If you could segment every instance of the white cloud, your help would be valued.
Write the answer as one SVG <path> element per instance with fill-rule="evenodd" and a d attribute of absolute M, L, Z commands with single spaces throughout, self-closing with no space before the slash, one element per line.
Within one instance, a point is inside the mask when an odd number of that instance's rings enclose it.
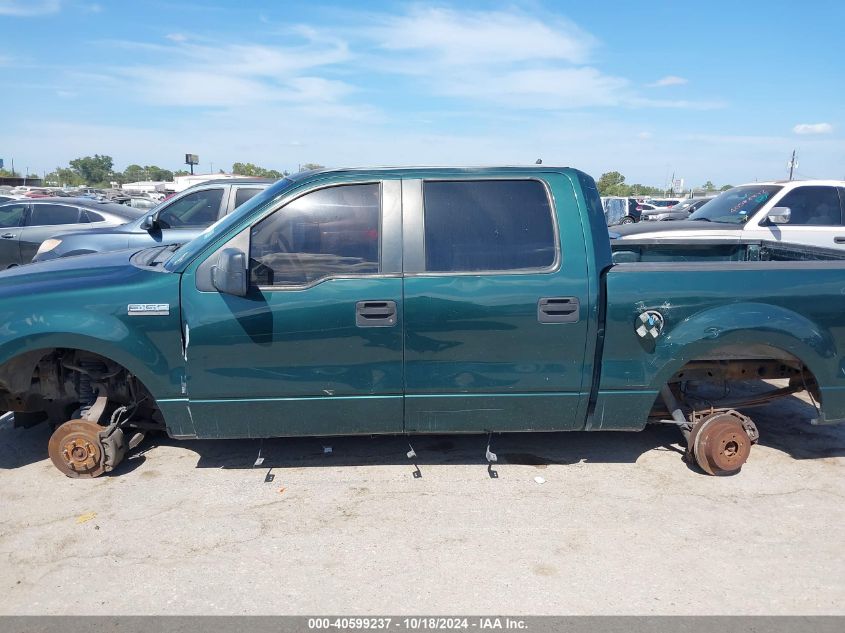
<path fill-rule="evenodd" d="M 446 79 L 441 79 L 439 88 L 444 94 L 474 100 L 488 101 L 518 109 L 535 109 L 562 110 L 595 106 L 617 106 L 627 98 L 629 83 L 626 79 L 605 75 L 593 68 L 588 67 L 566 68 L 517 69 L 500 71 L 495 78 L 488 73 L 457 73 Z"/>
<path fill-rule="evenodd" d="M 23 17 L 39 16 L 58 12 L 61 8 L 61 4 L 59 0 L 44 0 L 40 1 L 24 0 L 0 0 L 0 15 Z"/>
<path fill-rule="evenodd" d="M 627 106 L 708 109 L 724 105 L 717 102 L 671 101 L 642 98 L 628 79 L 605 73 L 590 62 L 600 43 L 595 37 L 564 18 L 551 16 L 535 17 L 516 10 L 480 11 L 416 7 L 400 15 L 371 15 L 367 25 L 347 34 L 351 41 L 373 46 L 378 53 L 364 60 L 376 72 L 410 77 L 431 93 L 492 105 L 521 109 L 569 110 L 578 108 Z M 660 81 L 668 85 L 687 81 L 679 77 L 667 77 Z"/>
<path fill-rule="evenodd" d="M 383 16 L 369 34 L 377 40 L 380 47 L 392 51 L 420 52 L 444 62 L 464 66 L 522 62 L 536 60 L 561 60 L 573 63 L 584 63 L 597 43 L 596 39 L 567 20 L 558 17 L 544 21 L 516 12 L 492 11 L 488 12 L 460 11 L 442 8 L 418 8 L 399 16 Z"/>
<path fill-rule="evenodd" d="M 126 42 L 107 42 L 111 46 L 119 46 L 145 52 L 152 59 L 144 64 L 117 68 L 112 71 L 116 79 L 129 80 L 128 89 L 134 92 L 139 100 L 155 105 L 191 107 L 236 108 L 251 104 L 270 102 L 292 104 L 312 103 L 316 105 L 335 104 L 355 90 L 352 85 L 340 80 L 319 77 L 319 68 L 346 61 L 350 55 L 345 42 L 332 39 L 324 39 L 299 29 L 301 45 L 275 46 L 255 44 L 235 44 L 211 45 L 195 43 L 196 38 L 174 32 L 165 37 L 174 44 L 157 44 Z M 165 67 L 152 61 L 158 54 L 170 60 Z"/>
<path fill-rule="evenodd" d="M 662 78 L 654 82 L 646 85 L 649 87 L 665 87 L 672 86 L 683 85 L 688 83 L 688 79 L 678 76 L 670 75 Z"/>
<path fill-rule="evenodd" d="M 652 138 L 653 138 L 653 134 L 651 132 L 643 131 L 641 132 L 640 132 L 636 135 L 638 139 L 643 140 L 648 140 Z"/>
<path fill-rule="evenodd" d="M 829 134 L 833 132 L 833 126 L 829 123 L 824 123 L 808 124 L 804 123 L 793 126 L 793 133 L 801 135 L 814 135 Z"/>

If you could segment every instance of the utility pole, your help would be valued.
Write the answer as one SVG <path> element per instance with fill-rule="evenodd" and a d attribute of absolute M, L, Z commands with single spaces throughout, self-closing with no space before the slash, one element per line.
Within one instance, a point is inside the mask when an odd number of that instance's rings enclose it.
<path fill-rule="evenodd" d="M 796 156 L 796 150 L 794 149 L 792 153 L 792 157 L 788 164 L 789 170 L 789 181 L 793 181 L 793 176 L 794 168 L 797 167 Z"/>

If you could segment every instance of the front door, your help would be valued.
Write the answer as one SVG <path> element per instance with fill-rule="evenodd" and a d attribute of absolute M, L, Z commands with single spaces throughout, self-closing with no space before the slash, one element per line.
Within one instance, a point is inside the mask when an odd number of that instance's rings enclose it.
<path fill-rule="evenodd" d="M 587 261 L 575 193 L 569 180 L 561 174 L 550 174 L 545 182 L 537 179 L 416 180 L 403 182 L 405 242 L 405 292 L 406 430 L 414 432 L 468 432 L 572 429 L 583 421 L 587 383 L 583 368 L 590 312 Z M 562 218 L 559 234 L 557 218 Z"/>
<path fill-rule="evenodd" d="M 840 198 L 845 190 L 829 185 L 808 185 L 794 188 L 773 204 L 774 207 L 785 207 L 790 209 L 790 220 L 784 224 L 763 223 L 753 229 L 749 227 L 744 233 L 746 238 L 764 239 L 793 244 L 816 246 L 830 248 L 845 248 L 845 227 L 843 223 L 843 202 Z"/>
<path fill-rule="evenodd" d="M 187 393 L 196 430 L 200 437 L 256 437 L 398 432 L 402 431 L 403 397 L 402 285 L 400 235 L 400 181 L 343 184 L 311 190 L 276 210 L 235 238 L 249 253 L 250 286 L 246 297 L 227 295 L 202 286 L 203 267 L 215 260 L 213 254 L 203 264 L 192 266 L 183 278 L 183 316 L 187 332 Z"/>

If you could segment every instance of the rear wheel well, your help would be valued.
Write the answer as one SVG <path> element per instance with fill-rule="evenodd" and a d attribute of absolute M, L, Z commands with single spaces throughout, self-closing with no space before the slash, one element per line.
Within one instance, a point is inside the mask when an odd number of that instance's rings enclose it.
<path fill-rule="evenodd" d="M 821 394 L 818 382 L 810 369 L 801 359 L 787 351 L 768 345 L 734 345 L 715 349 L 703 356 L 689 361 L 672 374 L 666 383 L 680 401 L 695 410 L 694 398 L 686 398 L 690 387 L 722 386 L 727 398 L 732 383 L 767 380 L 788 380 L 787 385 L 773 386 L 771 390 L 757 392 L 736 398 L 719 406 L 742 407 L 757 406 L 806 390 L 817 407 L 821 407 Z M 657 398 L 653 415 L 663 413 L 661 399 Z"/>

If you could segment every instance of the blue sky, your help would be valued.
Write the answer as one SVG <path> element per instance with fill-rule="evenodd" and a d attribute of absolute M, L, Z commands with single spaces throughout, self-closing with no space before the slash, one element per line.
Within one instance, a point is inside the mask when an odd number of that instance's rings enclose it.
<path fill-rule="evenodd" d="M 0 0 L 0 157 L 40 173 L 82 155 L 111 154 L 120 169 L 133 162 L 177 169 L 188 151 L 200 155 L 201 171 L 228 169 L 236 160 L 289 171 L 308 161 L 329 165 L 476 164 L 526 164 L 541 156 L 546 164 L 574 165 L 597 177 L 608 170 L 620 170 L 629 181 L 662 186 L 672 173 L 697 186 L 709 179 L 718 184 L 784 177 L 790 151 L 797 148 L 800 176 L 845 178 L 845 2 L 510 2 L 404 3 L 253 2 Z"/>

